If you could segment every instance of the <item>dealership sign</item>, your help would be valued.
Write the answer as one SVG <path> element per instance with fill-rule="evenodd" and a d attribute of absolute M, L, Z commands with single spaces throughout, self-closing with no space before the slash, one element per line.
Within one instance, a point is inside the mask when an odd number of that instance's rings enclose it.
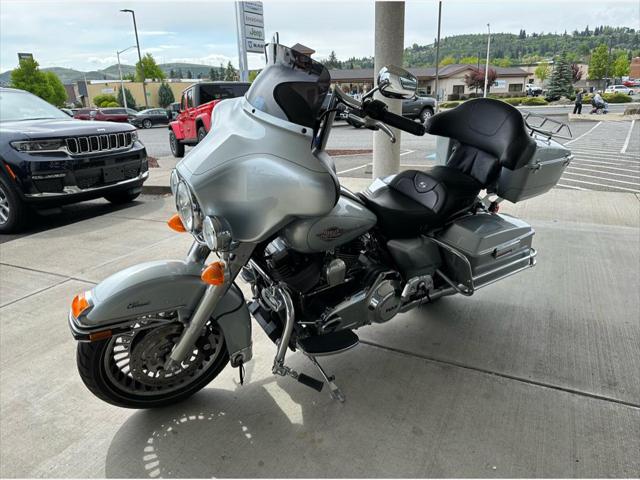
<path fill-rule="evenodd" d="M 263 7 L 262 2 L 238 2 L 239 24 L 241 44 L 244 48 L 245 52 L 260 53 L 264 53 L 264 39 L 265 41 L 264 26 Z"/>

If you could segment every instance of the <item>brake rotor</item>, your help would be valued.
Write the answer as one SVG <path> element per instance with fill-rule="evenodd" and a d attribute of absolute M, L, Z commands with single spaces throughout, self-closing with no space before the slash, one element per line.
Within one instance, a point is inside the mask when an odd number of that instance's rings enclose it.
<path fill-rule="evenodd" d="M 181 382 L 186 378 L 195 375 L 207 359 L 216 354 L 220 344 L 219 334 L 207 326 L 204 334 L 199 338 L 190 355 L 181 363 L 170 370 L 165 369 L 165 365 L 175 344 L 178 340 L 183 329 L 183 325 L 174 323 L 169 325 L 163 326 L 139 333 L 132 343 L 129 354 L 130 362 L 130 375 L 136 380 L 146 385 L 153 386 L 165 386 L 169 383 Z"/>

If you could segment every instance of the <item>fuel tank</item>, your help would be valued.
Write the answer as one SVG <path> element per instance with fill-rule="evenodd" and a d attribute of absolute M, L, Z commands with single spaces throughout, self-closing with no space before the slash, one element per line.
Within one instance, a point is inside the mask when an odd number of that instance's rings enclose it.
<path fill-rule="evenodd" d="M 285 227 L 282 234 L 286 241 L 288 246 L 297 251 L 307 253 L 327 251 L 346 243 L 356 238 L 371 229 L 376 223 L 376 216 L 363 205 L 342 195 L 334 207 L 328 214 L 316 218 L 296 220 Z"/>
<path fill-rule="evenodd" d="M 203 215 L 221 215 L 229 222 L 234 240 L 242 242 L 257 242 L 265 239 L 295 219 L 327 215 L 337 202 L 339 195 L 339 184 L 335 173 L 323 155 L 314 155 L 311 148 L 313 136 L 311 129 L 274 117 L 254 108 L 243 97 L 221 101 L 215 108 L 210 132 L 176 167 L 179 174 L 189 185 Z"/>

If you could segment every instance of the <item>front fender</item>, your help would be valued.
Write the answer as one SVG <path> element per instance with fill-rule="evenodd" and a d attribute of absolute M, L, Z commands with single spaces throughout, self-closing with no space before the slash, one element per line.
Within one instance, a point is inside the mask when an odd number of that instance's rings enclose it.
<path fill-rule="evenodd" d="M 206 286 L 200 278 L 202 264 L 175 260 L 149 262 L 133 266 L 112 275 L 94 287 L 87 295 L 91 306 L 77 318 L 70 312 L 69 317 L 70 326 L 75 339 L 81 341 L 90 341 L 93 334 L 110 330 L 114 333 L 120 333 L 126 331 L 143 316 L 176 310 L 188 316 L 196 307 L 205 290 Z M 249 312 L 242 291 L 234 283 L 219 302 L 212 316 L 221 328 L 233 365 L 235 359 L 240 357 L 246 362 L 251 358 L 251 325 Z"/>

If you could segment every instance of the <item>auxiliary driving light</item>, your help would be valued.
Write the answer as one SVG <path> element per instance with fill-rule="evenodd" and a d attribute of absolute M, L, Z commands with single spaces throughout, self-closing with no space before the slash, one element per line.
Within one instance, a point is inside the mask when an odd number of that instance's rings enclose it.
<path fill-rule="evenodd" d="M 213 251 L 227 251 L 231 245 L 232 238 L 230 226 L 224 218 L 217 216 L 207 216 L 204 220 L 202 230 L 202 235 L 209 249 Z"/>

